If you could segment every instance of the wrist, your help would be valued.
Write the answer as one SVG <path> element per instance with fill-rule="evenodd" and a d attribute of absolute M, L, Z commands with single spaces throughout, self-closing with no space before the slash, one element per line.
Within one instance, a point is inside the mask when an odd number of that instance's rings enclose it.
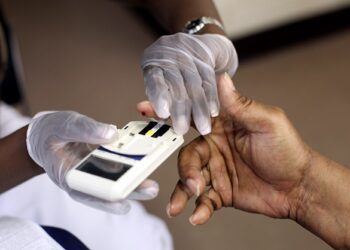
<path fill-rule="evenodd" d="M 308 207 L 312 206 L 313 200 L 316 199 L 314 190 L 317 182 L 317 172 L 321 170 L 316 169 L 319 165 L 317 163 L 320 157 L 314 150 L 310 150 L 309 156 L 309 160 L 301 179 L 297 187 L 294 195 L 291 202 L 292 206 L 289 218 L 296 221 L 298 223 L 303 224 L 303 222 L 307 216 Z"/>
<path fill-rule="evenodd" d="M 31 178 L 44 172 L 44 170 L 33 161 L 30 157 L 27 151 L 26 142 L 26 136 L 27 126 L 18 130 L 12 134 L 4 138 L 0 142 L 0 157 L 2 164 L 0 170 L 0 193 L 7 190 Z"/>
<path fill-rule="evenodd" d="M 350 198 L 347 194 L 350 187 L 349 181 L 350 177 L 350 171 L 344 167 L 314 151 L 313 150 L 311 158 L 310 165 L 303 178 L 298 191 L 298 198 L 295 204 L 295 212 L 291 214 L 290 218 L 294 220 L 299 224 L 312 232 L 321 238 L 335 248 L 340 248 L 349 247 L 350 237 L 350 221 L 347 216 L 350 209 Z"/>
<path fill-rule="evenodd" d="M 301 174 L 301 178 L 298 182 L 293 190 L 288 196 L 290 207 L 289 215 L 288 218 L 298 222 L 302 221 L 305 216 L 305 211 L 307 211 L 307 208 L 311 199 L 309 198 L 313 196 L 313 188 L 312 188 L 315 177 L 314 178 L 315 169 L 317 165 L 315 160 L 319 157 L 317 153 L 310 148 L 308 148 L 307 151 L 308 158 L 305 162 L 304 166 L 301 166 L 302 171 Z"/>
<path fill-rule="evenodd" d="M 21 141 L 24 139 L 24 142 L 21 147 L 22 153 L 25 157 L 29 169 L 32 174 L 32 176 L 35 176 L 40 174 L 45 173 L 44 169 L 33 160 L 29 154 L 26 140 L 27 136 L 28 126 L 25 127 L 19 130 L 20 136 L 20 137 L 24 138 Z"/>

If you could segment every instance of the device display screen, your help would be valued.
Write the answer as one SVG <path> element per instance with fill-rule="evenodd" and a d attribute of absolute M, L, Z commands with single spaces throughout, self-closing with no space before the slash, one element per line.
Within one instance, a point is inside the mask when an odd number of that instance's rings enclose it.
<path fill-rule="evenodd" d="M 115 181 L 117 180 L 133 166 L 124 163 L 111 161 L 96 157 L 91 155 L 88 159 L 81 164 L 77 169 L 81 171 L 101 177 L 109 179 Z"/>

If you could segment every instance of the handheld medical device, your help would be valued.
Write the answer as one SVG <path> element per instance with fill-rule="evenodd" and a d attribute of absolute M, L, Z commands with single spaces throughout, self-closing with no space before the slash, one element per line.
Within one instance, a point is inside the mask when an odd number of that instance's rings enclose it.
<path fill-rule="evenodd" d="M 170 126 L 166 124 L 153 121 L 134 121 L 127 123 L 123 128 L 118 130 L 118 139 L 110 144 L 100 146 L 82 160 L 67 173 L 66 180 L 69 187 L 75 190 L 109 201 L 115 201 L 124 199 L 138 186 L 176 150 L 184 141 L 182 136 L 176 134 Z"/>

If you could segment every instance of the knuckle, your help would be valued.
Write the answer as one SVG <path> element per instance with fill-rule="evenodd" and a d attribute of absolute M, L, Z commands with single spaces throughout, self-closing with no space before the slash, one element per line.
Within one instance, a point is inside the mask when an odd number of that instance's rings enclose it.
<path fill-rule="evenodd" d="M 278 107 L 272 107 L 273 112 L 275 116 L 278 120 L 285 120 L 287 119 L 287 115 L 285 111 L 282 108 Z"/>
<path fill-rule="evenodd" d="M 217 210 L 221 208 L 222 206 L 222 202 L 219 196 L 215 191 L 216 190 L 210 189 L 208 192 L 208 196 L 213 206 L 214 210 Z"/>
<path fill-rule="evenodd" d="M 220 193 L 225 193 L 227 191 L 231 189 L 230 185 L 227 185 L 229 184 L 223 181 L 218 181 L 220 182 L 215 182 L 215 190 L 219 192 Z"/>
<path fill-rule="evenodd" d="M 161 36 L 155 43 L 155 44 L 162 45 L 166 45 L 168 43 L 169 37 L 170 36 Z"/>
<path fill-rule="evenodd" d="M 242 109 L 246 109 L 250 107 L 248 106 L 251 106 L 253 102 L 254 101 L 250 98 L 243 95 L 240 95 L 238 98 L 238 100 L 241 105 Z"/>
<path fill-rule="evenodd" d="M 173 36 L 177 41 L 181 40 L 184 35 L 184 34 L 179 32 L 179 33 L 174 34 Z"/>
<path fill-rule="evenodd" d="M 179 163 L 183 163 L 183 161 L 189 151 L 191 150 L 192 144 L 194 144 L 194 142 L 193 142 L 191 143 L 190 143 L 186 145 L 181 148 L 180 148 L 178 156 L 178 161 Z"/>
<path fill-rule="evenodd" d="M 203 204 L 206 205 L 209 209 L 211 214 L 215 209 L 215 202 L 208 197 L 208 193 L 204 193 L 204 194 L 198 197 L 195 203 L 196 203 L 197 206 L 201 205 L 199 204 Z"/>

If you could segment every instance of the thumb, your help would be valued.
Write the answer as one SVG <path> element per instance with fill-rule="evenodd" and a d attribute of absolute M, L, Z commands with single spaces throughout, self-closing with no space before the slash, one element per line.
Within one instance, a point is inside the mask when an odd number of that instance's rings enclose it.
<path fill-rule="evenodd" d="M 85 194 L 75 190 L 69 190 L 68 193 L 72 199 L 83 204 L 96 209 L 101 210 L 106 212 L 120 215 L 128 213 L 130 211 L 131 207 L 130 203 L 126 200 L 122 200 L 114 202 L 112 202 L 95 197 Z"/>
<path fill-rule="evenodd" d="M 224 118 L 225 119 L 232 120 L 237 123 L 241 126 L 250 131 L 261 131 L 262 127 L 261 124 L 268 124 L 271 116 L 272 107 L 262 104 L 240 94 L 236 89 L 229 75 L 227 73 L 220 75 L 218 81 L 218 91 L 221 108 Z"/>
<path fill-rule="evenodd" d="M 66 114 L 62 114 L 67 116 L 63 125 L 60 137 L 67 140 L 67 141 L 88 143 L 91 144 L 103 144 L 108 143 L 116 139 L 117 135 L 117 130 L 116 126 L 99 122 L 91 118 L 76 112 L 67 112 Z"/>

